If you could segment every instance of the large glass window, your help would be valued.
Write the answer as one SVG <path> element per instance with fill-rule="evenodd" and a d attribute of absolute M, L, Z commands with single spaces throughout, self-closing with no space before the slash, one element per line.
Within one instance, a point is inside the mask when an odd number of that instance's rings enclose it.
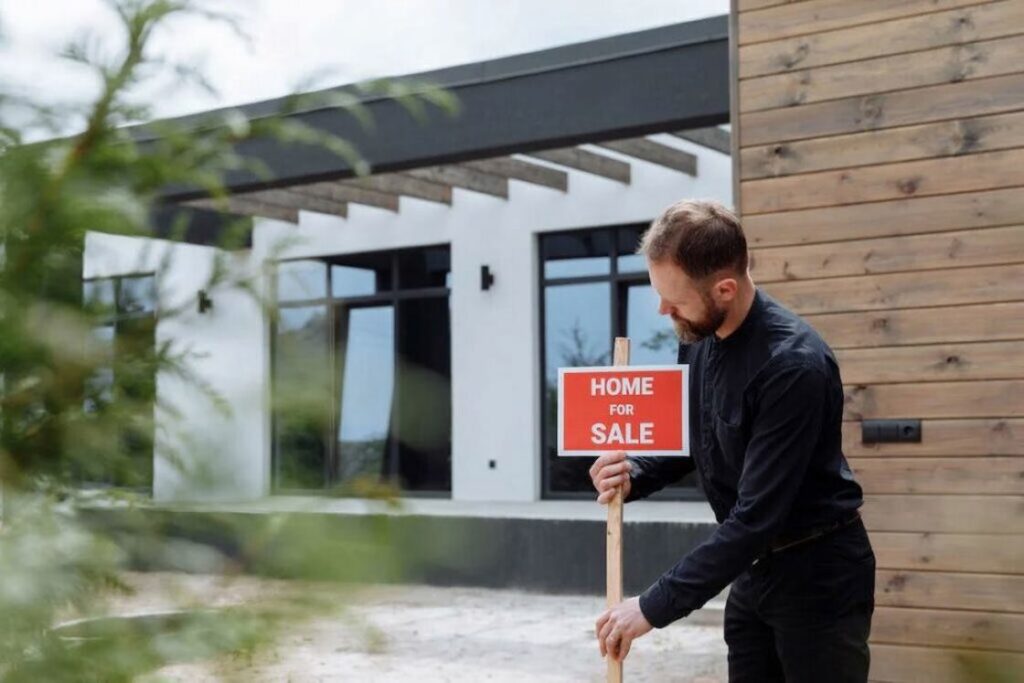
<path fill-rule="evenodd" d="M 86 308 L 96 314 L 91 342 L 99 351 L 99 362 L 85 382 L 83 394 L 83 409 L 86 416 L 108 414 L 122 426 L 100 458 L 83 459 L 76 464 L 75 478 L 84 485 L 113 486 L 148 490 L 152 484 L 154 438 L 152 413 L 155 400 L 156 382 L 154 361 L 156 317 L 156 295 L 155 278 L 151 273 L 107 278 L 88 279 L 83 282 L 83 297 Z"/>
<path fill-rule="evenodd" d="M 416 249 L 280 262 L 277 271 L 278 317 L 274 327 L 273 365 L 275 482 L 277 490 L 313 490 L 339 487 L 357 493 L 379 482 L 391 482 L 409 494 L 440 495 L 451 490 L 450 322 L 449 315 L 450 250 L 446 245 Z"/>
<path fill-rule="evenodd" d="M 542 268 L 542 365 L 544 394 L 542 419 L 543 491 L 547 498 L 591 498 L 594 494 L 588 471 L 593 460 L 586 458 L 557 458 L 557 386 L 558 368 L 610 364 L 614 336 L 628 336 L 631 341 L 631 364 L 675 364 L 678 343 L 669 322 L 657 313 L 658 301 L 649 281 L 644 259 L 634 254 L 645 225 L 609 228 L 542 235 L 540 241 Z M 693 476 L 654 496 L 673 499 L 698 497 Z"/>

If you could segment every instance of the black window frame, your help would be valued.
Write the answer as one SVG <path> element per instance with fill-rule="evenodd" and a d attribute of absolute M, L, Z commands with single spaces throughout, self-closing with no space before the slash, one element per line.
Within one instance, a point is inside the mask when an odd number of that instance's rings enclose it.
<path fill-rule="evenodd" d="M 330 358 L 332 409 L 323 437 L 328 450 L 324 459 L 323 487 L 314 489 L 280 486 L 280 459 L 277 418 L 271 405 L 271 495 L 337 496 L 338 466 L 337 432 L 342 398 L 337 348 L 340 323 L 338 309 L 345 307 L 351 309 L 390 305 L 394 308 L 392 361 L 396 369 L 399 361 L 398 341 L 401 330 L 401 316 L 397 314 L 399 302 L 442 297 L 450 306 L 451 286 L 401 287 L 400 266 L 402 256 L 432 249 L 446 249 L 448 254 L 450 279 L 451 243 L 433 243 L 402 248 L 324 255 L 310 255 L 276 259 L 270 280 L 274 309 L 326 306 L 327 347 Z M 332 265 L 351 265 L 350 259 L 385 257 L 390 259 L 389 290 L 371 294 L 351 296 L 334 296 Z M 277 264 L 303 261 L 317 261 L 326 264 L 326 296 L 306 299 L 290 299 L 284 302 L 277 301 Z M 451 452 L 449 452 L 449 488 L 445 490 L 408 490 L 399 488 L 401 497 L 446 499 L 451 497 Z M 275 396 L 277 323 L 275 318 L 270 324 L 270 396 Z M 389 451 L 391 466 L 388 476 L 395 477 L 399 463 L 397 439 L 390 439 Z M 396 381 L 392 401 L 392 423 L 396 424 L 398 418 L 400 383 Z"/>
<path fill-rule="evenodd" d="M 568 229 L 538 233 L 535 248 L 538 256 L 537 281 L 538 287 L 539 365 L 538 369 L 539 381 L 540 417 L 539 446 L 541 473 L 541 498 L 545 500 L 593 500 L 596 494 L 591 491 L 552 491 L 546 440 L 547 426 L 546 394 L 547 368 L 546 290 L 550 286 L 609 283 L 611 292 L 610 301 L 610 338 L 608 342 L 609 356 L 616 336 L 626 336 L 628 295 L 623 295 L 631 285 L 651 285 L 647 270 L 619 272 L 619 257 L 633 255 L 633 251 L 620 251 L 619 231 L 626 230 L 641 232 L 649 226 L 649 222 L 641 222 Z M 609 270 L 605 274 L 552 277 L 545 276 L 544 239 L 564 235 L 595 234 L 599 232 L 609 232 Z M 693 486 L 663 489 L 649 496 L 647 500 L 674 501 L 705 501 L 706 497 L 700 489 L 699 483 L 695 478 Z"/>
<path fill-rule="evenodd" d="M 83 307 L 93 304 L 85 299 L 85 292 L 90 282 L 113 282 L 113 303 L 110 309 L 96 319 L 97 326 L 109 326 L 113 328 L 113 335 L 111 352 L 116 354 L 118 332 L 125 323 L 151 318 L 153 343 L 156 344 L 156 330 L 159 320 L 159 300 L 157 279 L 158 275 L 156 271 L 141 271 L 114 275 L 82 277 L 82 293 Z M 134 311 L 121 311 L 123 281 L 150 277 L 152 281 L 152 306 L 150 310 Z M 156 426 L 154 418 L 153 427 L 149 440 L 152 445 L 149 455 L 148 482 L 140 486 L 129 486 L 107 482 L 82 480 L 75 483 L 83 489 L 102 488 L 108 490 L 117 490 L 152 496 L 155 479 L 155 446 Z M 153 395 L 150 409 L 155 415 L 156 403 L 156 376 L 152 378 L 153 386 Z M 111 367 L 111 373 L 116 372 L 116 361 Z"/>

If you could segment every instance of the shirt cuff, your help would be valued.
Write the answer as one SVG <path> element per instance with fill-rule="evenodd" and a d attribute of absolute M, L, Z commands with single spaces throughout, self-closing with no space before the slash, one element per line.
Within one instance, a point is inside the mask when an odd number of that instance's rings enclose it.
<path fill-rule="evenodd" d="M 639 606 L 644 616 L 653 627 L 660 629 L 681 618 L 685 617 L 689 612 L 680 613 L 673 607 L 670 596 L 659 579 L 644 592 L 639 598 Z"/>

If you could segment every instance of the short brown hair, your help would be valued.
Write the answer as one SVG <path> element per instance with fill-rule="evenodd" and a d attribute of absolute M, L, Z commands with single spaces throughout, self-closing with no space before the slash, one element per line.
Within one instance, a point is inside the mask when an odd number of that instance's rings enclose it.
<path fill-rule="evenodd" d="M 738 218 L 733 212 L 720 203 L 701 200 L 682 200 L 671 205 L 654 221 L 642 237 L 638 253 L 655 262 L 670 260 L 681 267 L 690 278 L 700 281 L 722 270 L 731 270 L 738 274 L 745 274 L 748 266 L 747 242 Z"/>

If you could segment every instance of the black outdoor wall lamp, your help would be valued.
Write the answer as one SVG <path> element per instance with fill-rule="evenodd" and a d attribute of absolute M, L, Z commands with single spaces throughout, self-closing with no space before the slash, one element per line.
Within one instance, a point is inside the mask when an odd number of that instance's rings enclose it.
<path fill-rule="evenodd" d="M 198 313 L 202 314 L 209 310 L 213 307 L 213 303 L 205 289 L 199 289 L 197 295 L 197 305 Z"/>
<path fill-rule="evenodd" d="M 481 265 L 481 289 L 485 291 L 489 290 L 494 283 L 495 279 L 488 265 Z"/>

